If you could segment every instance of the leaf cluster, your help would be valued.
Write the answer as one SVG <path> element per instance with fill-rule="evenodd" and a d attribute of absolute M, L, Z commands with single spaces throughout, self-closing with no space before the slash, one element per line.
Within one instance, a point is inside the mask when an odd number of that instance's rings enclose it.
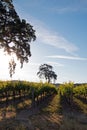
<path fill-rule="evenodd" d="M 38 70 L 37 75 L 41 78 L 45 78 L 46 80 L 47 81 L 49 82 L 47 83 L 51 82 L 52 79 L 56 80 L 57 78 L 57 76 L 53 70 L 52 71 L 53 67 L 52 66 L 47 64 L 44 64 L 39 67 L 39 72 Z"/>
<path fill-rule="evenodd" d="M 23 63 L 29 61 L 29 57 L 31 56 L 30 48 L 30 44 L 29 44 L 30 42 L 35 40 L 36 38 L 35 34 L 35 30 L 33 28 L 33 26 L 32 26 L 23 19 L 21 20 L 16 11 L 12 2 L 12 0 L 0 0 L 0 48 L 2 49 L 10 55 L 14 53 L 17 57 L 17 58 L 20 62 L 21 63 L 21 67 L 23 67 Z"/>

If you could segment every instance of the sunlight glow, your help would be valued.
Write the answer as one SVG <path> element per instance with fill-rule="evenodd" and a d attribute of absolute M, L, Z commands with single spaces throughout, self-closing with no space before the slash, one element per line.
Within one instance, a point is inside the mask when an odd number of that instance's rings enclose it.
<path fill-rule="evenodd" d="M 1 60 L 0 65 L 0 79 L 9 79 L 9 62 L 12 61 L 10 60 L 14 58 L 15 61 L 18 65 L 18 63 L 17 59 L 15 55 L 9 55 L 4 52 L 2 51 L 4 50 L 0 50 L 0 62 Z"/>

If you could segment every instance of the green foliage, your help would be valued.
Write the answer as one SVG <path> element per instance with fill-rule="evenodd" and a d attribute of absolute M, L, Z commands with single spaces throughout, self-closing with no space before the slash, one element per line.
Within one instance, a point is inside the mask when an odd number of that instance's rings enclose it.
<path fill-rule="evenodd" d="M 59 86 L 58 92 L 60 96 L 60 97 L 64 99 L 70 103 L 72 102 L 73 98 L 73 93 L 74 83 L 72 82 L 68 82 L 70 83 L 65 83 Z"/>
<path fill-rule="evenodd" d="M 86 99 L 87 101 L 87 84 L 82 84 L 78 86 L 75 86 L 73 82 L 68 82 L 70 83 L 65 83 L 59 86 L 58 90 L 59 96 L 60 94 L 61 99 L 68 101 L 70 103 L 72 103 L 73 99 L 73 96 L 80 98 Z"/>
<path fill-rule="evenodd" d="M 29 44 L 30 42 L 35 40 L 36 38 L 35 34 L 35 30 L 33 29 L 33 25 L 32 27 L 29 23 L 27 23 L 25 19 L 23 19 L 21 20 L 16 11 L 12 2 L 12 0 L 0 0 L 0 49 L 2 49 L 10 55 L 14 53 L 19 61 L 20 61 L 21 65 L 21 67 L 23 67 L 23 63 L 26 62 L 26 64 L 29 60 L 30 55 L 31 56 L 30 48 L 30 44 Z M 13 73 L 15 69 L 15 68 L 12 63 L 11 63 L 9 67 L 13 68 L 12 67 L 14 68 L 9 70 L 12 71 L 10 75 L 11 77 Z"/>
<path fill-rule="evenodd" d="M 54 81 L 54 83 L 56 79 L 57 81 L 57 76 L 53 70 L 52 71 L 53 67 L 52 66 L 47 64 L 44 64 L 39 67 L 39 72 L 37 72 L 37 74 L 39 77 L 40 78 L 45 78 L 48 83 L 50 83 L 53 78 Z"/>
<path fill-rule="evenodd" d="M 77 97 L 79 97 L 87 99 L 87 84 L 83 84 L 79 86 L 76 86 L 74 89 L 74 95 Z"/>
<path fill-rule="evenodd" d="M 34 100 L 39 97 L 40 99 L 42 96 L 43 95 L 45 97 L 49 95 L 52 95 L 57 93 L 56 87 L 54 85 L 46 83 L 42 84 L 44 83 L 38 83 L 23 81 L 4 81 L 2 82 L 1 80 L 0 85 L 0 96 L 1 98 L 6 97 L 6 100 L 8 100 L 12 98 L 13 99 L 14 99 L 27 96 L 32 100 L 33 100 L 32 97 L 33 95 Z"/>

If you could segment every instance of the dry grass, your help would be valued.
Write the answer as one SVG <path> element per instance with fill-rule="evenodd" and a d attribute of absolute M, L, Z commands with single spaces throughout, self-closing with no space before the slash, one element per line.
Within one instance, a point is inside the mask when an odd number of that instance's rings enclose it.
<path fill-rule="evenodd" d="M 50 98 L 38 107 L 39 111 L 36 113 L 32 115 L 27 115 L 29 114 L 28 112 L 30 111 L 25 112 L 27 118 L 22 117 L 22 115 L 21 116 L 23 119 L 16 120 L 15 118 L 8 121 L 5 120 L 5 121 L 0 122 L 0 130 L 6 130 L 6 129 L 6 127 L 10 127 L 7 130 L 79 130 L 87 130 L 87 104 L 78 99 L 74 98 L 75 105 L 74 103 L 73 106 L 67 105 L 69 104 L 61 103 L 60 99 L 58 95 L 54 96 L 55 97 Z M 22 105 L 25 106 L 27 105 L 19 104 L 19 108 L 24 108 L 21 105 Z M 28 103 L 26 100 L 26 104 L 28 105 Z M 21 113 L 22 114 L 22 110 Z"/>
<path fill-rule="evenodd" d="M 41 106 L 39 114 L 34 115 L 28 118 L 30 119 L 32 124 L 35 129 L 36 130 L 58 130 L 62 122 L 62 115 L 60 114 L 61 106 L 59 100 L 59 96 L 57 95 L 53 97 L 48 100 L 48 102 L 44 102 L 46 103 Z"/>
<path fill-rule="evenodd" d="M 27 130 L 29 129 L 25 126 L 21 124 L 19 123 L 21 122 L 14 120 L 13 118 L 11 119 L 4 120 L 0 122 L 0 130 Z"/>
<path fill-rule="evenodd" d="M 75 103 L 78 104 L 78 105 L 84 114 L 87 114 L 87 101 L 84 102 L 84 99 L 83 101 L 79 99 L 75 98 L 74 99 Z"/>
<path fill-rule="evenodd" d="M 83 123 L 82 121 L 81 123 L 82 120 L 80 115 L 79 118 L 75 118 L 74 116 L 71 120 L 69 117 L 65 117 L 63 118 L 63 122 L 60 126 L 59 130 L 87 130 L 87 123 L 85 123 L 85 118 L 84 119 Z M 86 118 L 86 120 L 87 120 L 87 119 Z"/>
<path fill-rule="evenodd" d="M 30 103 L 31 105 L 31 100 L 27 99 L 25 100 L 23 100 L 14 104 L 9 104 L 8 106 L 4 105 L 2 105 L 4 106 L 0 108 L 0 120 L 6 119 L 10 118 L 8 119 L 13 118 L 16 116 L 17 112 L 28 107 L 29 107 Z"/>
<path fill-rule="evenodd" d="M 35 129 L 36 127 L 37 129 L 38 130 L 78 130 L 76 129 L 83 130 L 87 130 L 87 117 L 86 113 L 83 113 L 80 110 L 83 108 L 85 111 L 86 112 L 87 104 L 85 104 L 84 105 L 84 106 L 81 105 L 83 105 L 83 104 L 79 103 L 75 101 L 75 103 L 77 103 L 77 106 L 76 105 L 70 106 L 71 105 L 61 104 L 61 102 L 59 97 L 58 95 L 56 96 L 51 100 L 50 101 L 47 106 L 46 104 L 41 110 L 41 113 L 38 114 L 30 117 L 30 119 Z M 77 107 L 78 105 L 80 107 Z"/>

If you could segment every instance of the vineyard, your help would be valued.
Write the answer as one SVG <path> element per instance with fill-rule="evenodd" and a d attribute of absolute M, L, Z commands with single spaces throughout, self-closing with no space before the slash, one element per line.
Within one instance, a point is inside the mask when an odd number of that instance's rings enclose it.
<path fill-rule="evenodd" d="M 36 83 L 24 81 L 6 81 L 2 82 L 1 80 L 0 85 L 0 103 L 5 103 L 7 106 L 9 102 L 11 102 L 15 104 L 16 100 L 25 99 L 26 97 L 31 100 L 31 105 L 35 105 L 36 102 L 38 104 L 41 99 L 41 101 L 43 100 L 47 97 L 56 93 L 57 93 L 57 91 L 54 85 L 45 83 L 46 84 L 40 83 Z"/>
<path fill-rule="evenodd" d="M 70 129 L 78 130 L 76 129 L 83 130 L 87 130 L 87 84 L 84 84 L 76 85 L 72 82 L 62 84 L 58 86 L 52 85 L 54 84 L 42 83 L 38 83 L 23 81 L 0 81 L 0 114 L 2 114 L 3 110 L 3 108 L 7 108 L 10 106 L 14 108 L 14 109 L 10 109 L 10 111 L 5 109 L 7 113 L 11 113 L 12 112 L 16 109 L 15 114 L 15 116 L 8 118 L 4 116 L 1 118 L 0 125 L 0 129 L 2 130 L 6 130 L 7 127 L 11 127 L 7 130 L 13 129 L 11 130 L 21 130 L 19 129 L 26 130 L 30 129 L 33 130 L 50 130 L 58 130 L 56 129 L 63 130 L 72 130 Z M 23 105 L 22 109 L 18 109 L 17 105 L 19 104 Z M 24 101 L 26 105 L 24 105 Z"/>
<path fill-rule="evenodd" d="M 61 85 L 60 86 L 58 90 L 58 92 L 60 96 L 60 97 L 63 101 L 64 98 L 69 104 L 72 104 L 73 100 L 74 97 L 85 100 L 86 102 L 87 98 L 87 84 L 83 84 L 78 86 L 75 86 L 73 82 L 68 82 L 70 83 L 65 83 Z"/>

